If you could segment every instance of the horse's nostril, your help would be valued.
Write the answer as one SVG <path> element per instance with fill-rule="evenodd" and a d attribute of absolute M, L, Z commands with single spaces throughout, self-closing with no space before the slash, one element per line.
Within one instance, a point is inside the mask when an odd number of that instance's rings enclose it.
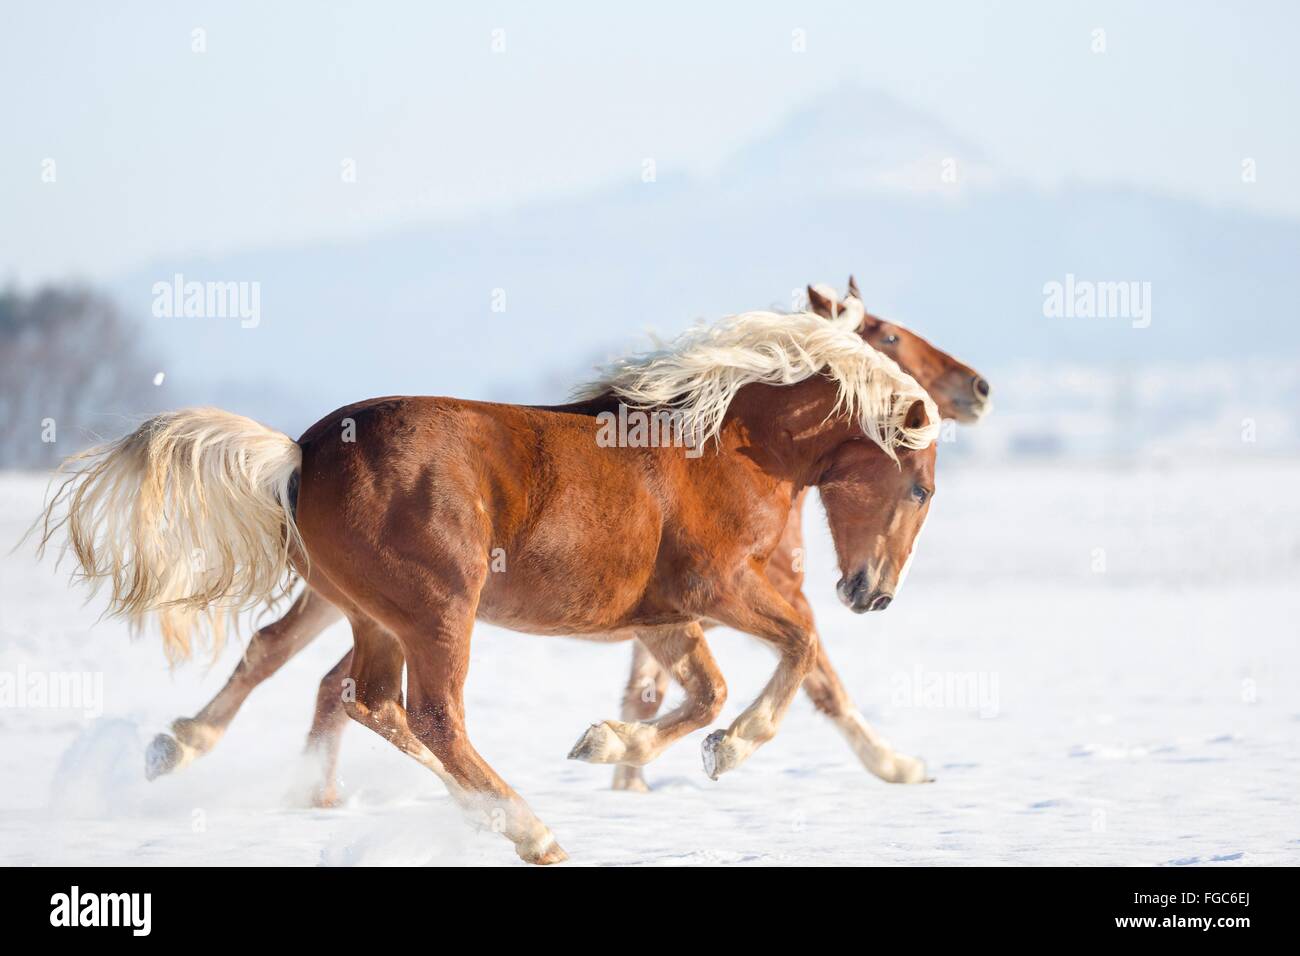
<path fill-rule="evenodd" d="M 975 377 L 973 381 L 973 387 L 976 394 L 982 398 L 987 398 L 990 392 L 990 387 L 988 382 L 984 379 L 980 377 Z"/>
<path fill-rule="evenodd" d="M 886 609 L 892 601 L 892 596 L 884 594 L 876 597 L 870 604 L 870 609 L 874 611 Z"/>

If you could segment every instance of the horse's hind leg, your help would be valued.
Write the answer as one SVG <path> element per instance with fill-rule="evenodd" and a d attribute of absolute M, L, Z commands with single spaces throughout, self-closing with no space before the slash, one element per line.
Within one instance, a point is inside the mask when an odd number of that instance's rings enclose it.
<path fill-rule="evenodd" d="M 411 721 L 416 734 L 432 753 L 443 769 L 440 774 L 453 796 L 473 821 L 507 837 L 514 845 L 517 853 L 524 861 L 537 864 L 559 863 L 568 858 L 548 827 L 539 820 L 519 795 L 494 771 L 474 748 L 466 732 L 458 694 L 453 691 L 446 679 L 452 655 L 437 653 L 426 665 L 428 669 L 412 690 Z"/>
<path fill-rule="evenodd" d="M 341 697 L 344 714 L 379 734 L 407 754 L 431 769 L 435 769 L 424 747 L 411 733 L 402 699 L 402 677 L 404 662 L 402 647 L 395 637 L 374 621 L 352 610 L 349 615 L 353 630 L 354 648 L 345 659 L 348 664 L 348 678 L 353 682 L 352 693 Z"/>
<path fill-rule="evenodd" d="M 843 735 L 859 759 L 870 772 L 884 781 L 892 783 L 919 783 L 927 780 L 925 763 L 917 758 L 897 752 L 869 726 L 853 704 L 826 655 L 826 649 L 818 636 L 816 640 L 817 659 L 802 686 L 818 711 L 827 715 Z"/>
<path fill-rule="evenodd" d="M 342 615 L 326 600 L 309 588 L 304 590 L 284 616 L 255 633 L 238 665 L 221 691 L 194 717 L 176 719 L 171 726 L 171 734 L 158 734 L 146 752 L 146 776 L 150 779 L 175 771 L 212 749 L 222 736 L 242 704 L 254 689 Z"/>
<path fill-rule="evenodd" d="M 711 722 L 720 712 L 726 696 L 725 684 L 708 648 L 701 626 L 697 622 L 686 625 L 638 631 L 638 637 L 662 667 L 676 679 L 686 692 L 686 700 L 677 708 L 658 719 L 644 722 L 605 721 L 590 727 L 569 754 L 569 758 L 596 763 L 616 763 L 640 766 L 655 758 L 675 740 Z"/>
<path fill-rule="evenodd" d="M 463 691 L 469 660 L 469 620 L 456 628 L 437 627 L 406 647 L 410 650 L 408 687 L 411 727 L 442 767 L 441 775 L 450 792 L 470 817 L 511 840 L 519 857 L 529 863 L 547 864 L 560 862 L 568 858 L 548 827 L 534 815 L 522 798 L 493 770 L 471 744 L 465 726 Z"/>
<path fill-rule="evenodd" d="M 453 640 L 449 631 L 436 630 L 432 641 L 425 634 L 401 645 L 391 632 L 372 619 L 350 612 L 354 631 L 354 648 L 351 675 L 356 682 L 355 699 L 344 704 L 349 716 L 373 730 L 441 778 L 454 799 L 474 822 L 508 837 L 524 861 L 542 864 L 560 862 L 567 858 L 549 830 L 473 748 L 465 732 L 462 695 L 468 664 L 468 635 Z M 414 652 L 408 667 L 409 710 L 401 704 L 401 674 L 406 646 Z"/>
<path fill-rule="evenodd" d="M 658 711 L 668 687 L 669 673 L 663 668 L 640 640 L 634 640 L 632 666 L 625 691 L 620 715 L 623 722 L 643 722 L 651 720 Z M 648 792 L 649 788 L 644 778 L 641 767 L 619 763 L 615 767 L 612 789 L 639 792 Z"/>
<path fill-rule="evenodd" d="M 544 865 L 568 859 L 548 827 L 534 815 L 522 798 L 493 770 L 472 745 L 465 727 L 464 688 L 470 660 L 470 639 L 480 591 L 488 570 L 485 564 L 464 567 L 455 590 L 421 582 L 415 574 L 400 576 L 411 585 L 404 589 L 403 606 L 411 610 L 397 610 L 392 604 L 376 603 L 400 641 L 406 656 L 409 727 L 427 755 L 424 762 L 444 781 L 451 795 L 472 820 L 509 838 L 518 854 L 524 861 Z"/>
<path fill-rule="evenodd" d="M 319 807 L 336 806 L 339 802 L 336 778 L 342 731 L 349 720 L 345 705 L 345 687 L 351 668 L 353 651 L 349 650 L 344 656 L 322 679 L 319 686 L 312 726 L 308 734 L 305 753 L 318 764 L 319 773 L 311 795 L 312 804 Z"/>
<path fill-rule="evenodd" d="M 401 646 L 394 635 L 356 609 L 348 611 L 353 630 L 354 648 L 344 659 L 348 666 L 347 677 L 353 684 L 352 693 L 340 697 L 345 715 L 378 734 L 428 769 L 442 776 L 443 770 L 440 763 L 410 729 L 407 712 L 402 701 L 402 678 L 404 658 Z"/>

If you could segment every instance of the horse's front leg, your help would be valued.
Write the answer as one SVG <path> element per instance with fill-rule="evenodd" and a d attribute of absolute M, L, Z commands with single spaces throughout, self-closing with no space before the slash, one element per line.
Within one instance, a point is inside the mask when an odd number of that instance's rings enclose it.
<path fill-rule="evenodd" d="M 653 719 L 657 713 L 668 687 L 669 675 L 640 640 L 633 640 L 633 662 L 625 692 L 620 717 L 623 722 L 644 722 Z M 648 792 L 649 788 L 639 766 L 620 764 L 615 765 L 612 789 L 639 792 Z"/>
<path fill-rule="evenodd" d="M 605 721 L 591 726 L 570 752 L 569 758 L 595 763 L 610 763 L 639 767 L 652 760 L 677 739 L 708 724 L 717 717 L 725 701 L 726 687 L 705 641 L 703 629 L 697 621 L 689 624 L 638 630 L 637 637 L 662 668 L 676 679 L 686 693 L 686 699 L 680 706 L 656 719 L 643 721 Z"/>
<path fill-rule="evenodd" d="M 828 716 L 839 730 L 864 766 L 874 775 L 886 782 L 909 784 L 929 781 L 924 761 L 897 751 L 872 728 L 853 704 L 835 671 L 826 656 L 826 649 L 818 638 L 817 659 L 802 686 L 817 709 Z"/>
<path fill-rule="evenodd" d="M 852 701 L 838 674 L 830 663 L 826 647 L 815 631 L 816 658 L 803 684 L 803 688 L 818 711 L 826 715 L 841 733 L 864 766 L 873 774 L 886 782 L 911 784 L 928 781 L 925 763 L 921 760 L 896 751 L 870 727 Z M 802 590 L 795 590 L 790 599 L 793 606 L 812 621 L 812 609 Z"/>
<path fill-rule="evenodd" d="M 713 731 L 702 743 L 702 752 L 705 772 L 713 779 L 743 762 L 761 745 L 774 737 L 795 695 L 816 661 L 817 647 L 811 619 L 796 609 L 763 577 L 755 572 L 748 572 L 739 585 L 709 616 L 727 625 L 750 634 L 772 645 L 779 655 L 778 665 L 772 677 L 759 695 L 726 730 Z"/>

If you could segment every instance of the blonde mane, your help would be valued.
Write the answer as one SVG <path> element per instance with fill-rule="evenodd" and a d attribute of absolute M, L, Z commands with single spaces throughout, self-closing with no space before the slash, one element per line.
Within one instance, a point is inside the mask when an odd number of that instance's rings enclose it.
<path fill-rule="evenodd" d="M 926 391 L 894 361 L 866 344 L 856 331 L 863 317 L 861 305 L 850 299 L 852 306 L 832 320 L 810 313 L 749 312 L 725 318 L 714 325 L 695 327 L 661 348 L 624 358 L 604 368 L 599 378 L 578 389 L 574 396 L 581 401 L 612 393 L 633 408 L 668 407 L 681 417 L 683 430 L 701 444 L 718 436 L 730 403 L 741 388 L 752 383 L 791 385 L 823 372 L 838 385 L 837 404 L 832 414 L 842 413 L 856 419 L 866 436 L 896 461 L 896 448 L 924 448 L 936 440 L 941 423 L 937 407 Z M 907 428 L 904 419 L 914 402 L 923 401 L 929 423 L 918 428 Z"/>

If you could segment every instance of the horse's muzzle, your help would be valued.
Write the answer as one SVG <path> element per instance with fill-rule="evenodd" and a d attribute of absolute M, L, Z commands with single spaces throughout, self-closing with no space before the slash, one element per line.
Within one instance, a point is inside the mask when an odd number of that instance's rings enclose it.
<path fill-rule="evenodd" d="M 878 611 L 886 609 L 892 601 L 892 594 L 870 587 L 867 581 L 865 572 L 860 570 L 850 578 L 841 578 L 837 585 L 837 593 L 842 603 L 856 613 L 864 613 L 868 611 Z"/>

